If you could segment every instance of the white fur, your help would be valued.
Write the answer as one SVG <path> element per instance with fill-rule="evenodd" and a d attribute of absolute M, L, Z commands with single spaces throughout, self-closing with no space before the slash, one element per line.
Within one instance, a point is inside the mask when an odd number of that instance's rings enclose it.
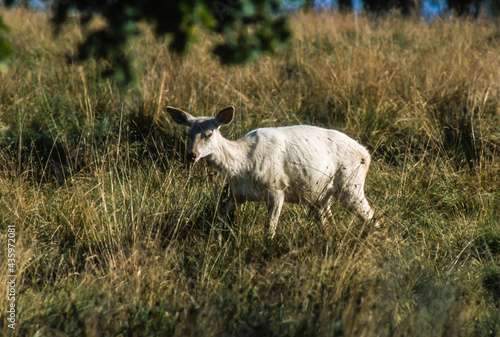
<path fill-rule="evenodd" d="M 196 161 L 205 158 L 229 179 L 232 196 L 221 211 L 226 212 L 237 202 L 252 201 L 265 201 L 268 205 L 268 224 L 271 237 L 275 235 L 277 223 L 284 201 L 296 203 L 302 202 L 318 205 L 322 222 L 327 223 L 332 217 L 330 207 L 333 197 L 338 196 L 341 201 L 364 221 L 372 221 L 373 213 L 364 195 L 364 183 L 370 162 L 370 155 L 364 147 L 346 135 L 338 131 L 304 125 L 285 127 L 256 129 L 237 141 L 231 141 L 224 138 L 218 128 L 231 122 L 235 108 L 230 107 L 220 111 L 216 118 L 201 117 L 196 118 L 178 109 L 167 107 L 168 111 L 176 122 L 190 127 L 188 134 L 190 141 L 189 150 Z"/>

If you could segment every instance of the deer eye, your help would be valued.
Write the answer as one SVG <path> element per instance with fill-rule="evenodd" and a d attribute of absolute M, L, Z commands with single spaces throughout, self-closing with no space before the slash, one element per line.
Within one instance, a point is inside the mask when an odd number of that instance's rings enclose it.
<path fill-rule="evenodd" d="M 207 131 L 202 134 L 202 138 L 206 139 L 211 137 L 213 134 L 213 132 L 211 131 Z"/>

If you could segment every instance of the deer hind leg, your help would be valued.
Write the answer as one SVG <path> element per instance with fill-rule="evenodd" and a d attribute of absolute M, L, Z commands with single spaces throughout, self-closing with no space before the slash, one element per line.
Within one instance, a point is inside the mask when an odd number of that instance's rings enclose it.
<path fill-rule="evenodd" d="M 369 204 L 364 194 L 363 185 L 365 184 L 359 183 L 355 183 L 344 187 L 340 195 L 340 199 L 343 204 L 347 207 L 347 209 L 356 214 L 361 220 L 365 222 L 369 222 L 373 220 L 374 213 Z M 377 223 L 374 224 L 377 226 Z"/>
<path fill-rule="evenodd" d="M 374 214 L 365 196 L 364 195 L 363 191 L 359 191 L 361 192 L 356 193 L 356 197 L 352 198 L 351 199 L 348 207 L 354 212 L 356 213 L 359 218 L 366 222 L 368 222 L 372 220 Z"/>
<path fill-rule="evenodd" d="M 324 202 L 320 207 L 318 211 L 321 223 L 325 226 L 329 224 L 333 223 L 333 214 L 332 214 L 330 206 L 331 198 L 329 200 Z"/>
<path fill-rule="evenodd" d="M 270 238 L 273 238 L 275 235 L 278 222 L 284 201 L 284 192 L 279 190 L 271 193 L 268 200 L 268 225 Z"/>
<path fill-rule="evenodd" d="M 374 218 L 374 213 L 367 200 L 364 193 L 364 182 L 368 169 L 368 165 L 363 165 L 351 171 L 349 175 L 344 175 L 339 179 L 343 182 L 340 192 L 340 201 L 345 205 L 347 209 L 354 213 L 364 222 L 373 222 Z M 378 221 L 374 222 L 375 227 L 378 227 Z"/>

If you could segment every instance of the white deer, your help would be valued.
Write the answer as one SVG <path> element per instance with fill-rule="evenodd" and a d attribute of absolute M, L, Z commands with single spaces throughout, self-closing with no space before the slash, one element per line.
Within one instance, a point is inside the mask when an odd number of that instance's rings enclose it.
<path fill-rule="evenodd" d="M 333 198 L 337 197 L 349 210 L 354 211 L 364 222 L 372 222 L 377 228 L 379 224 L 364 194 L 364 183 L 370 163 L 370 155 L 364 147 L 348 136 L 338 131 L 304 125 L 285 127 L 260 128 L 252 131 L 239 140 L 233 141 L 224 138 L 219 131 L 220 126 L 230 124 L 234 115 L 234 107 L 230 106 L 220 111 L 216 117 L 196 117 L 177 108 L 167 107 L 169 113 L 174 121 L 178 124 L 190 127 L 188 132 L 189 144 L 188 151 L 195 163 L 204 158 L 228 179 L 231 190 L 231 196 L 219 211 L 224 215 L 238 203 L 246 201 L 266 201 L 268 206 L 268 222 L 270 237 L 274 237 L 284 201 L 295 203 L 303 202 L 318 205 L 319 214 L 323 225 L 333 222 L 330 206 Z"/>

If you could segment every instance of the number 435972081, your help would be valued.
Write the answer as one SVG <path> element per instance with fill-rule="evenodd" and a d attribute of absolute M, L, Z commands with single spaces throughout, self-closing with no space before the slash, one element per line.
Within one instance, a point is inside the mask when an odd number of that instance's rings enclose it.
<path fill-rule="evenodd" d="M 15 227 L 9 224 L 7 237 L 8 237 L 8 265 L 10 273 L 14 273 L 15 269 Z"/>

